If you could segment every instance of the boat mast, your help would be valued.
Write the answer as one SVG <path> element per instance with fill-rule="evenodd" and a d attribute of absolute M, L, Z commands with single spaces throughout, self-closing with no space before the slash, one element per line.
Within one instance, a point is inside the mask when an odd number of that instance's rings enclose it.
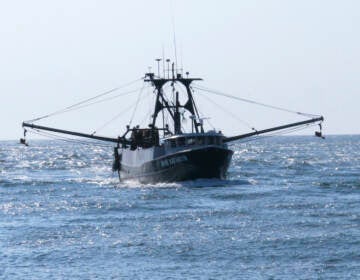
<path fill-rule="evenodd" d="M 155 77 L 154 73 L 146 73 L 144 82 L 151 82 L 154 87 L 155 87 L 156 97 L 152 122 L 152 126 L 155 127 L 157 117 L 159 112 L 163 110 L 167 110 L 173 121 L 174 125 L 174 134 L 182 134 L 181 125 L 181 119 L 180 108 L 183 108 L 187 110 L 194 116 L 192 119 L 193 125 L 197 134 L 200 130 L 202 132 L 204 131 L 202 123 L 199 120 L 199 116 L 198 111 L 195 104 L 190 86 L 193 81 L 203 79 L 197 78 L 191 78 L 187 77 L 185 78 L 179 73 L 175 73 L 174 63 L 172 63 L 172 75 L 171 78 L 169 73 L 167 78 L 163 77 Z M 175 90 L 175 86 L 176 82 L 182 84 L 186 89 L 188 99 L 186 103 L 182 105 L 180 103 L 179 96 L 179 92 Z M 163 86 L 169 82 L 173 88 L 173 102 L 168 102 L 164 95 Z M 165 128 L 165 123 L 163 123 L 163 127 Z M 171 71 L 168 69 L 168 73 Z"/>

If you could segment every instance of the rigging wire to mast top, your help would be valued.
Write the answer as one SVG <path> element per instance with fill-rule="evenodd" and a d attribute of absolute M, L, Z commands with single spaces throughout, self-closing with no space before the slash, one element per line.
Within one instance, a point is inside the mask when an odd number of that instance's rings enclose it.
<path fill-rule="evenodd" d="M 138 92 L 138 89 L 119 94 L 119 95 L 100 100 L 96 102 L 91 103 L 87 103 L 89 102 L 99 98 L 110 94 L 116 91 L 136 83 L 144 79 L 144 77 L 142 77 L 137 79 L 106 91 L 101 93 L 94 96 L 78 102 L 62 109 L 57 110 L 53 112 L 33 119 L 27 121 L 25 122 L 31 123 L 47 118 L 70 111 L 78 109 L 85 107 L 105 101 L 134 92 Z"/>
<path fill-rule="evenodd" d="M 235 96 L 215 90 L 210 89 L 199 85 L 193 85 L 192 87 L 196 89 L 210 93 L 217 95 L 222 96 L 233 99 L 249 103 L 265 107 L 277 110 L 295 114 L 300 115 L 304 117 L 310 118 L 314 118 L 321 117 L 320 115 L 306 113 L 292 110 L 284 108 L 277 106 L 267 104 L 244 98 Z"/>

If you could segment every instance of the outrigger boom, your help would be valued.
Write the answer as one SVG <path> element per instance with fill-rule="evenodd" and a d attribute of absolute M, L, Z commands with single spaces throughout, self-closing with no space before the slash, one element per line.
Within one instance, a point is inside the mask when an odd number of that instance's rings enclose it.
<path fill-rule="evenodd" d="M 257 131 L 249 133 L 239 135 L 230 137 L 226 137 L 223 141 L 224 142 L 229 142 L 249 137 L 271 132 L 285 129 L 289 128 L 303 125 L 317 122 L 321 122 L 324 121 L 324 117 L 322 115 L 321 117 L 315 118 L 309 120 L 298 122 L 292 123 L 285 125 L 275 127 Z"/>
<path fill-rule="evenodd" d="M 24 127 L 30 127 L 28 128 L 43 130 L 48 131 L 65 134 L 81 137 L 89 138 L 97 140 L 105 141 L 109 142 L 120 143 L 126 142 L 127 141 L 121 138 L 122 137 L 117 138 L 105 137 L 101 136 L 97 136 L 90 134 L 83 133 L 66 130 L 37 125 L 30 123 L 23 122 L 22 125 Z"/>

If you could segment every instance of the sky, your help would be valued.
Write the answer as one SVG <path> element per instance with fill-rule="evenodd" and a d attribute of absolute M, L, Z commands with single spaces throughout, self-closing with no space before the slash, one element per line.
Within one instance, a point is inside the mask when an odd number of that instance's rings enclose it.
<path fill-rule="evenodd" d="M 360 76 L 360 1 L 305 0 L 301 1 L 260 0 L 244 1 L 187 0 L 77 1 L 24 1 L 0 1 L 0 90 L 1 106 L 0 115 L 1 125 L 0 140 L 19 139 L 22 135 L 21 121 L 39 117 L 142 77 L 150 65 L 157 73 L 157 67 L 154 59 L 164 57 L 174 60 L 174 33 L 175 37 L 178 67 L 182 66 L 190 75 L 203 78 L 199 85 L 226 93 L 293 110 L 325 116 L 324 134 L 359 134 Z M 260 129 L 299 120 L 296 116 L 262 108 L 240 102 L 203 93 L 195 96 L 203 116 L 208 116 L 216 129 L 220 129 L 227 135 L 248 132 L 247 124 Z M 127 116 L 116 117 L 137 100 L 138 93 L 132 94 L 77 111 L 41 120 L 40 124 L 81 131 L 86 133 L 100 130 L 98 134 L 114 136 L 122 133 L 133 112 L 128 110 Z M 142 94 L 145 100 L 138 109 L 142 113 L 152 110 L 152 91 L 147 88 Z M 139 90 L 143 85 L 139 83 L 120 90 Z M 313 134 L 313 128 L 303 133 Z M 214 103 L 222 106 L 222 112 Z M 105 126 L 113 118 L 112 123 Z"/>

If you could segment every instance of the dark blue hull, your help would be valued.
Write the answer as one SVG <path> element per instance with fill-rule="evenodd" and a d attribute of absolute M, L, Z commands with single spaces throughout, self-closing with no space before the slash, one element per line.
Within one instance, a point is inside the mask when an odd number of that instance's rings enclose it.
<path fill-rule="evenodd" d="M 143 183 L 174 182 L 204 178 L 217 178 L 222 179 L 226 178 L 226 174 L 232 157 L 233 151 L 225 148 L 215 147 L 203 147 L 205 148 L 186 150 L 165 156 L 146 162 L 138 167 L 132 167 L 121 164 L 121 168 L 119 172 L 120 180 L 137 180 Z"/>

